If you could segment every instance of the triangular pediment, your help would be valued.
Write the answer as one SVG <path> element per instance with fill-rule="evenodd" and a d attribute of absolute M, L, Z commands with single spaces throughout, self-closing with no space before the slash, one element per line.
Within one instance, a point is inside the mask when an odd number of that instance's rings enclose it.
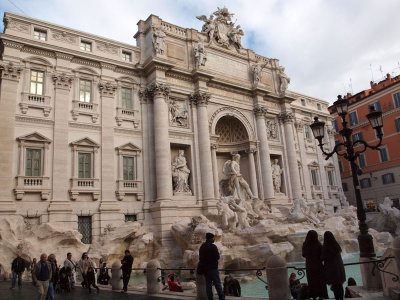
<path fill-rule="evenodd" d="M 314 167 L 319 167 L 319 165 L 316 161 L 312 161 L 309 165 L 309 166 Z"/>
<path fill-rule="evenodd" d="M 18 137 L 17 140 L 22 141 L 40 142 L 43 143 L 51 143 L 51 140 L 37 132 L 36 132 L 20 137 Z"/>
<path fill-rule="evenodd" d="M 78 146 L 95 147 L 97 148 L 101 146 L 89 138 L 87 137 L 86 137 L 79 140 L 72 142 L 71 145 Z"/>
<path fill-rule="evenodd" d="M 129 143 L 123 145 L 116 148 L 118 150 L 132 151 L 139 152 L 142 150 L 140 149 L 135 145 L 129 142 Z"/>

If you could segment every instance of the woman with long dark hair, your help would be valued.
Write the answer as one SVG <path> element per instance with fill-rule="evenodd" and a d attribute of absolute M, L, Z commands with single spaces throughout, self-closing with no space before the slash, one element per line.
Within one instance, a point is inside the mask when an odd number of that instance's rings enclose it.
<path fill-rule="evenodd" d="M 305 241 L 302 248 L 302 255 L 306 261 L 306 271 L 309 290 L 309 296 L 315 300 L 318 296 L 320 300 L 321 299 L 328 298 L 326 286 L 325 279 L 323 275 L 323 266 L 321 258 L 322 250 L 322 246 L 318 239 L 318 233 L 314 230 L 310 230 L 307 234 Z"/>
<path fill-rule="evenodd" d="M 324 262 L 324 268 L 326 280 L 327 284 L 331 285 L 331 289 L 334 293 L 335 299 L 338 300 L 343 300 L 344 292 L 343 288 L 343 284 L 346 280 L 346 276 L 342 258 L 341 255 L 342 250 L 340 246 L 337 242 L 334 236 L 329 230 L 324 233 L 324 242 L 322 248 L 322 259 Z"/>

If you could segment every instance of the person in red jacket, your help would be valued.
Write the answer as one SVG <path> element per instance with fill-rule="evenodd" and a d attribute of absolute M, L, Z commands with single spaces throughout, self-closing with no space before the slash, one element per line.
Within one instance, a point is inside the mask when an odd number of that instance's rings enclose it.
<path fill-rule="evenodd" d="M 171 273 L 167 275 L 167 280 L 168 286 L 170 291 L 177 292 L 183 292 L 183 290 L 179 279 L 177 276 L 177 282 L 175 282 L 175 273 Z"/>

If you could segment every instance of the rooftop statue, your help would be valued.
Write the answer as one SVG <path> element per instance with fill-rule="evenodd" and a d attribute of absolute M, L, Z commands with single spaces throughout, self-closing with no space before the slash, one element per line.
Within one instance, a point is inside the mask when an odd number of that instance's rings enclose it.
<path fill-rule="evenodd" d="M 230 13 L 226 7 L 225 7 L 221 9 L 220 8 L 212 14 L 208 18 L 204 15 L 199 16 L 195 17 L 200 20 L 205 22 L 202 28 L 202 32 L 207 34 L 209 41 L 209 45 L 215 41 L 218 45 L 223 46 L 230 49 L 233 45 L 237 50 L 242 48 L 241 42 L 241 38 L 244 34 L 244 33 L 239 24 L 235 27 L 235 22 L 232 22 L 232 18 L 235 14 Z"/>

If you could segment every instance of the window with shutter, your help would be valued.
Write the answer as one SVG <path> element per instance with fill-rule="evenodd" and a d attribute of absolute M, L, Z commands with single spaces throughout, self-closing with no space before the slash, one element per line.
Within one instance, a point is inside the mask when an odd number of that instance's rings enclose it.
<path fill-rule="evenodd" d="M 81 178 L 91 178 L 91 154 L 89 153 L 78 153 L 78 177 Z"/>
<path fill-rule="evenodd" d="M 26 159 L 25 176 L 41 176 L 41 150 L 39 149 L 26 149 Z"/>

